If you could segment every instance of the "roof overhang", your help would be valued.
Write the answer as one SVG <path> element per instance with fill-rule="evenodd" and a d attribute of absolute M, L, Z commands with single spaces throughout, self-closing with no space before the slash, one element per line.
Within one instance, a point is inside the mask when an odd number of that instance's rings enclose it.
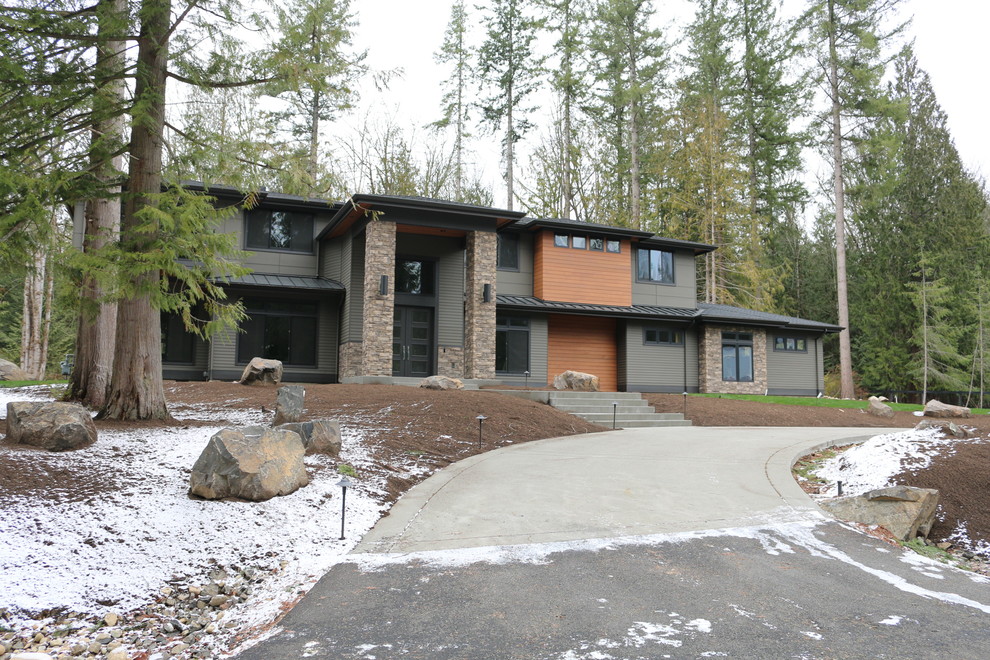
<path fill-rule="evenodd" d="M 620 306 L 543 300 L 535 297 L 521 296 L 496 295 L 497 309 L 502 310 L 537 311 L 558 314 L 565 314 L 585 316 L 598 316 L 618 318 L 663 320 L 664 322 L 689 324 L 694 321 L 698 313 L 696 309 L 658 306 L 644 306 L 640 305 Z"/>
<path fill-rule="evenodd" d="M 344 285 L 339 282 L 325 278 L 313 276 L 281 275 L 260 273 L 250 273 L 239 277 L 222 280 L 217 280 L 217 283 L 226 286 L 302 291 L 317 293 L 341 293 L 345 291 Z"/>

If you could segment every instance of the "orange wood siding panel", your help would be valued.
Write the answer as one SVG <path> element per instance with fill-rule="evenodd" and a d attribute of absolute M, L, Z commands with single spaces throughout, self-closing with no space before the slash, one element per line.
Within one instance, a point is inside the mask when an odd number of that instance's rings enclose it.
<path fill-rule="evenodd" d="M 554 232 L 546 229 L 534 238 L 534 296 L 545 300 L 627 306 L 632 304 L 631 244 L 628 239 L 621 240 L 620 253 L 557 247 L 553 245 Z"/>
<path fill-rule="evenodd" d="M 549 315 L 548 320 L 548 379 L 551 383 L 554 376 L 568 369 L 589 373 L 598 376 L 601 391 L 617 391 L 617 367 L 616 326 L 615 319 L 564 315 Z"/>

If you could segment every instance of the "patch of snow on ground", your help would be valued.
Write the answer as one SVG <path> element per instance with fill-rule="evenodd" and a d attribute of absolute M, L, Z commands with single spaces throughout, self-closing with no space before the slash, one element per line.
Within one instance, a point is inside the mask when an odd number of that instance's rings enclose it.
<path fill-rule="evenodd" d="M 31 386 L 12 388 L 0 387 L 0 419 L 6 419 L 7 408 L 7 404 L 11 402 L 28 401 L 53 401 L 52 386 L 44 385 L 38 385 L 36 386 Z M 61 386 L 54 386 L 60 390 Z"/>
<path fill-rule="evenodd" d="M 85 473 L 106 484 L 98 498 L 57 491 L 56 483 L 47 495 L 5 501 L 0 510 L 0 527 L 5 538 L 17 538 L 17 543 L 0 543 L 0 593 L 8 613 L 7 626 L 30 626 L 30 614 L 55 607 L 100 616 L 109 611 L 124 613 L 149 604 L 168 583 L 206 584 L 210 569 L 226 566 L 254 566 L 266 577 L 252 586 L 252 597 L 226 612 L 225 623 L 235 622 L 231 635 L 244 627 L 268 625 L 281 611 L 282 605 L 304 593 L 372 527 L 383 513 L 384 478 L 362 479 L 361 467 L 373 461 L 360 433 L 352 428 L 344 433 L 341 460 L 357 468 L 359 475 L 347 496 L 346 540 L 339 540 L 341 524 L 339 477 L 332 459 L 318 455 L 305 458 L 312 482 L 292 494 L 260 503 L 190 499 L 187 485 L 192 466 L 218 427 L 166 427 L 130 431 L 102 430 L 95 445 L 68 453 L 13 452 L 12 459 Z M 37 388 L 0 389 L 0 410 L 6 411 L 5 401 L 51 399 Z"/>
<path fill-rule="evenodd" d="M 891 615 L 884 619 L 879 622 L 880 625 L 896 626 L 900 624 L 903 619 L 903 617 L 899 615 Z"/>
<path fill-rule="evenodd" d="M 921 430 L 913 430 L 876 436 L 865 442 L 850 448 L 832 459 L 828 459 L 816 470 L 816 474 L 830 483 L 829 490 L 820 494 L 820 498 L 837 496 L 836 482 L 843 481 L 843 495 L 855 495 L 892 485 L 891 478 L 907 469 L 922 469 L 930 465 L 933 457 L 950 448 L 957 440 L 943 438 L 939 427 Z"/>

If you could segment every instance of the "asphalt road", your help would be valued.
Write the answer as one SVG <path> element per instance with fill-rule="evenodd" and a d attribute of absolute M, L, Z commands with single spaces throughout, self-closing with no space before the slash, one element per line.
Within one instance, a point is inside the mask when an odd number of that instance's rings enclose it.
<path fill-rule="evenodd" d="M 987 579 L 930 562 L 825 518 L 790 479 L 787 469 L 793 457 L 829 439 L 847 441 L 857 430 L 682 429 L 674 431 L 630 431 L 532 443 L 490 453 L 451 467 L 409 492 L 348 560 L 332 569 L 280 623 L 274 635 L 237 655 L 244 660 L 281 658 L 513 658 L 580 659 L 733 657 L 738 658 L 984 658 L 990 655 L 990 591 Z M 502 492 L 507 482 L 531 483 L 533 474 L 543 475 L 544 498 L 535 493 L 513 500 Z M 465 511 L 478 510 L 477 523 L 464 534 Z M 658 470 L 669 477 L 658 487 Z"/>

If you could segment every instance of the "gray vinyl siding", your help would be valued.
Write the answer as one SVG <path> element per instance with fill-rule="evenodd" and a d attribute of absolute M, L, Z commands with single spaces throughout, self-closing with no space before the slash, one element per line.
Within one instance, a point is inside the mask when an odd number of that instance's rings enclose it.
<path fill-rule="evenodd" d="M 193 345 L 194 351 L 192 364 L 185 364 L 163 363 L 163 378 L 170 380 L 204 380 L 206 377 L 205 373 L 208 371 L 209 355 L 209 344 L 203 339 L 196 337 Z"/>
<path fill-rule="evenodd" d="M 462 346 L 464 334 L 464 247 L 462 239 L 418 234 L 401 234 L 397 236 L 396 255 L 411 256 L 436 259 L 438 276 L 436 318 L 436 342 L 442 346 Z"/>
<path fill-rule="evenodd" d="M 500 295 L 533 296 L 534 262 L 533 236 L 529 234 L 519 234 L 519 271 L 497 270 L 496 291 Z"/>
<path fill-rule="evenodd" d="M 632 301 L 634 305 L 664 306 L 696 309 L 697 301 L 696 267 L 694 256 L 686 252 L 674 252 L 674 271 L 675 285 L 670 285 L 641 282 L 636 279 L 636 253 L 633 249 L 631 275 L 633 283 L 632 294 Z"/>
<path fill-rule="evenodd" d="M 796 395 L 816 395 L 822 387 L 823 368 L 822 363 L 821 344 L 817 335 L 805 333 L 767 330 L 767 378 L 769 394 Z M 807 352 L 774 351 L 774 339 L 779 336 L 806 338 Z"/>
<path fill-rule="evenodd" d="M 625 391 L 666 392 L 698 392 L 698 344 L 696 332 L 690 328 L 682 328 L 685 336 L 684 346 L 649 345 L 644 344 L 643 332 L 646 325 L 678 328 L 660 323 L 645 323 L 638 321 L 627 321 L 625 327 L 625 333 L 620 339 L 620 351 L 624 343 L 624 350 L 619 359 L 620 371 L 619 377 L 620 385 Z"/>
<path fill-rule="evenodd" d="M 333 300 L 322 300 L 318 302 L 317 319 L 317 367 L 284 366 L 283 382 L 335 382 L 337 378 L 337 357 L 338 331 L 337 306 Z M 238 333 L 229 331 L 216 335 L 213 340 L 211 371 L 211 378 L 218 380 L 234 380 L 239 379 L 246 364 L 238 363 L 236 354 Z"/>
<path fill-rule="evenodd" d="M 529 382 L 534 385 L 548 383 L 548 324 L 546 315 L 530 315 L 530 370 L 531 374 Z"/>
<path fill-rule="evenodd" d="M 341 342 L 348 341 L 362 341 L 363 325 L 365 233 L 350 238 L 350 249 L 344 248 L 344 260 L 342 264 L 342 273 L 346 274 L 347 295 L 341 324 L 343 328 Z"/>
<path fill-rule="evenodd" d="M 254 272 L 272 274 L 307 276 L 316 276 L 319 271 L 319 258 L 314 239 L 314 249 L 313 254 L 305 254 L 274 250 L 249 249 L 246 245 L 246 230 L 243 210 L 239 210 L 222 223 L 222 232 L 230 233 L 238 235 L 238 247 L 251 254 L 240 262 Z M 315 237 L 329 222 L 330 217 L 328 213 L 315 214 L 313 232 Z"/>

